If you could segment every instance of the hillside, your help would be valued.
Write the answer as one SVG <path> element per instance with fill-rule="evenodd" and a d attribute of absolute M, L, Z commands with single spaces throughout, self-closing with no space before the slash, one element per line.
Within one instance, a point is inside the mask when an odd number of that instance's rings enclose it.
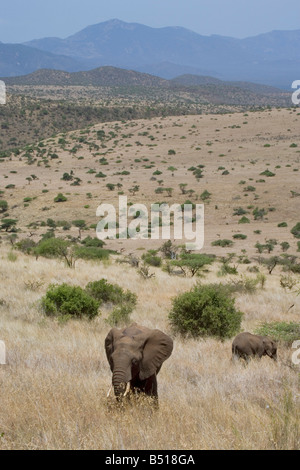
<path fill-rule="evenodd" d="M 3 79 L 7 85 L 46 85 L 50 86 L 54 85 L 65 86 L 107 86 L 111 87 L 118 86 L 132 86 L 155 87 L 163 86 L 166 82 L 166 80 L 147 74 L 107 66 L 98 68 L 88 71 L 83 71 L 70 73 L 57 70 L 46 69 L 42 69 L 27 75 Z"/>
<path fill-rule="evenodd" d="M 290 246 L 289 253 L 297 254 L 297 244 L 290 231 L 297 221 L 299 213 L 299 140 L 298 135 L 299 117 L 296 112 L 281 109 L 222 115 L 180 116 L 97 124 L 74 132 L 62 134 L 27 147 L 15 154 L 2 155 L 0 188 L 3 192 L 2 198 L 10 201 L 7 217 L 18 220 L 18 227 L 27 234 L 29 225 L 38 235 L 45 230 L 40 223 L 49 219 L 71 221 L 75 219 L 85 219 L 88 226 L 96 222 L 95 212 L 98 202 L 107 199 L 116 202 L 119 190 L 130 196 L 130 190 L 137 185 L 138 189 L 131 199 L 148 204 L 160 200 L 176 200 L 182 203 L 186 200 L 201 201 L 200 195 L 206 191 L 211 195 L 206 202 L 205 251 L 212 251 L 211 243 L 219 238 L 232 240 L 232 246 L 227 249 L 215 247 L 216 254 L 231 252 L 242 254 L 241 250 L 245 249 L 248 256 L 255 256 L 257 242 L 263 244 L 268 239 L 277 239 L 274 253 L 281 253 L 281 242 L 288 242 Z M 59 191 L 68 194 L 68 201 L 58 205 L 52 202 Z M 203 168 L 201 176 L 197 179 L 191 171 L 201 164 Z M 145 245 L 144 241 L 133 244 L 128 240 L 128 251 Z M 238 222 L 244 213 L 248 222 L 242 225 Z M 64 173 L 70 174 L 71 169 L 73 176 L 68 180 L 62 180 Z M 32 197 L 30 204 L 23 206 L 22 199 Z M 111 242 L 112 248 L 121 247 L 122 242 Z M 234 239 L 234 235 L 241 233 L 246 237 Z M 240 209 L 241 217 L 235 215 L 234 209 Z M 256 217 L 255 208 L 263 211 Z M 277 227 L 284 221 L 284 227 Z"/>

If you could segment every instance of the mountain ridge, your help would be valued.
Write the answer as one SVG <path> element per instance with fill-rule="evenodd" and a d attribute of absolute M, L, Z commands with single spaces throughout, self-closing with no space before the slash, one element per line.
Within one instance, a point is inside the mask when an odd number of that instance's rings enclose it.
<path fill-rule="evenodd" d="M 180 74 L 195 72 L 204 75 L 211 75 L 222 80 L 254 82 L 289 89 L 292 82 L 298 78 L 300 73 L 300 55 L 297 46 L 300 41 L 300 30 L 286 31 L 273 31 L 248 38 L 240 39 L 218 35 L 205 36 L 181 27 L 168 26 L 160 28 L 154 28 L 137 23 L 127 23 L 118 19 L 114 19 L 88 26 L 64 39 L 53 37 L 37 39 L 24 43 L 23 47 L 49 53 L 59 57 L 67 57 L 70 62 L 65 67 L 45 66 L 38 60 L 24 71 L 21 66 L 11 65 L 11 73 L 4 72 L 0 62 L 0 75 L 23 75 L 41 68 L 56 68 L 70 71 L 89 70 L 103 66 L 110 66 L 130 69 L 149 74 L 158 75 L 162 78 L 171 79 Z"/>
<path fill-rule="evenodd" d="M 46 69 L 40 69 L 30 74 L 16 77 L 2 77 L 2 80 L 8 85 L 33 85 L 37 86 L 41 85 L 48 86 L 52 85 L 61 86 L 128 86 L 161 87 L 180 87 L 195 88 L 208 85 L 233 87 L 251 90 L 255 93 L 259 93 L 266 94 L 270 93 L 275 94 L 282 94 L 282 90 L 267 85 L 238 81 L 224 81 L 214 77 L 189 74 L 184 74 L 169 80 L 153 75 L 125 69 L 109 66 L 104 66 L 87 71 L 69 72 L 60 70 Z"/>

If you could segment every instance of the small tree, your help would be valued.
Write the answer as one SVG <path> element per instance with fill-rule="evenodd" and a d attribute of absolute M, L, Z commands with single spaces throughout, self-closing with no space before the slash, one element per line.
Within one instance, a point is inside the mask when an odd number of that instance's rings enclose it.
<path fill-rule="evenodd" d="M 202 254 L 182 254 L 181 259 L 172 261 L 171 264 L 175 266 L 180 268 L 184 275 L 188 273 L 193 277 L 205 266 L 213 262 L 213 258 L 210 256 Z"/>
<path fill-rule="evenodd" d="M 15 219 L 2 219 L 1 222 L 1 230 L 5 230 L 6 232 L 11 231 L 15 231 L 16 229 L 15 227 L 17 223 L 17 220 Z"/>
<path fill-rule="evenodd" d="M 2 212 L 6 212 L 8 209 L 8 205 L 7 201 L 4 200 L 0 200 L 0 213 Z"/>
<path fill-rule="evenodd" d="M 76 261 L 73 248 L 69 241 L 58 238 L 51 237 L 43 240 L 38 244 L 34 250 L 36 257 L 41 256 L 48 258 L 60 258 L 66 262 L 68 267 L 75 267 L 75 261 Z"/>
<path fill-rule="evenodd" d="M 78 220 L 74 220 L 72 223 L 73 225 L 79 229 L 79 239 L 81 239 L 81 231 L 85 229 L 86 227 L 86 222 L 84 220 L 80 220 L 80 219 Z"/>

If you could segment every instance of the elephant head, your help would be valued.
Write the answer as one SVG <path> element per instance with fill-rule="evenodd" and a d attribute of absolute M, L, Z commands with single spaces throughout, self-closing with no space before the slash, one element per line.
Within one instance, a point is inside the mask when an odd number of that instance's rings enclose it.
<path fill-rule="evenodd" d="M 107 357 L 112 373 L 112 384 L 116 398 L 126 395 L 130 388 L 143 392 L 151 396 L 157 397 L 157 386 L 156 377 L 164 361 L 171 355 L 173 347 L 173 341 L 169 336 L 159 330 L 146 328 L 135 323 L 130 326 L 122 330 L 116 328 L 112 328 L 105 339 L 105 348 Z"/>
<path fill-rule="evenodd" d="M 264 354 L 276 361 L 277 359 L 277 345 L 271 338 L 267 336 L 263 336 L 262 339 L 264 350 Z"/>

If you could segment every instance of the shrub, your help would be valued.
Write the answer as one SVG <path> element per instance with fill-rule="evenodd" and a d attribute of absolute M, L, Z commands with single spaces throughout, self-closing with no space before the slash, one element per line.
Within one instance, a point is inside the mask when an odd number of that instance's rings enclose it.
<path fill-rule="evenodd" d="M 67 198 L 61 193 L 60 193 L 54 198 L 54 202 L 59 203 L 59 202 L 63 202 L 67 201 Z"/>
<path fill-rule="evenodd" d="M 155 267 L 160 267 L 162 263 L 162 261 L 161 257 L 157 256 L 157 250 L 148 250 L 148 252 L 142 255 L 142 258 L 145 263 Z"/>
<path fill-rule="evenodd" d="M 123 304 L 122 305 L 115 307 L 110 313 L 106 320 L 107 323 L 111 326 L 118 326 L 121 324 L 125 324 L 129 323 L 130 319 L 130 315 L 132 310 L 129 305 Z"/>
<path fill-rule="evenodd" d="M 44 313 L 49 316 L 65 316 L 79 318 L 86 317 L 90 319 L 94 318 L 98 313 L 100 303 L 86 292 L 80 286 L 71 286 L 65 283 L 60 285 L 50 285 L 45 296 L 42 298 L 41 303 Z"/>
<path fill-rule="evenodd" d="M 227 286 L 226 286 L 231 293 L 247 293 L 251 294 L 255 292 L 257 287 L 258 283 L 262 282 L 258 276 L 255 278 L 251 278 L 244 275 L 241 275 L 239 279 L 237 280 L 231 279 Z"/>
<path fill-rule="evenodd" d="M 300 324 L 293 322 L 269 322 L 271 323 L 266 322 L 266 323 L 261 324 L 261 326 L 255 331 L 257 334 L 271 336 L 274 340 L 283 342 L 287 345 L 291 345 L 294 341 L 299 340 L 300 336 Z"/>
<path fill-rule="evenodd" d="M 280 223 L 276 226 L 279 227 L 287 227 L 288 226 L 286 222 L 281 222 L 283 223 Z"/>
<path fill-rule="evenodd" d="M 244 209 L 240 207 L 239 208 L 235 208 L 233 214 L 233 216 L 240 216 L 248 213 L 249 212 Z"/>
<path fill-rule="evenodd" d="M 169 316 L 171 324 L 175 331 L 183 335 L 190 335 L 194 337 L 203 336 L 215 336 L 223 339 L 227 337 L 231 337 L 239 331 L 243 314 L 234 307 L 235 300 L 230 294 L 227 288 L 221 285 L 211 284 L 206 285 L 197 285 L 190 291 L 182 294 L 173 299 L 173 306 Z"/>
<path fill-rule="evenodd" d="M 247 239 L 247 235 L 243 234 L 234 234 L 233 237 L 235 239 L 243 239 L 241 240 Z"/>
<path fill-rule="evenodd" d="M 266 169 L 265 171 L 260 173 L 260 175 L 267 176 L 267 177 L 271 177 L 275 176 L 275 173 L 271 172 L 270 170 Z"/>
<path fill-rule="evenodd" d="M 33 249 L 35 248 L 36 244 L 31 238 L 26 238 L 22 240 L 21 240 L 17 243 L 16 244 L 17 249 L 18 249 L 24 253 L 28 254 L 32 253 Z"/>
<path fill-rule="evenodd" d="M 208 201 L 210 199 L 211 195 L 212 194 L 208 191 L 206 190 L 200 195 L 200 199 L 204 202 L 204 201 Z"/>
<path fill-rule="evenodd" d="M 248 218 L 244 216 L 238 221 L 239 224 L 250 223 L 250 222 L 249 218 Z"/>
<path fill-rule="evenodd" d="M 300 238 L 300 222 L 298 222 L 291 230 L 291 232 L 294 236 L 296 238 Z"/>
<path fill-rule="evenodd" d="M 214 241 L 210 244 L 213 246 L 230 247 L 234 244 L 233 243 L 231 240 L 225 239 L 220 239 L 215 241 Z"/>
<path fill-rule="evenodd" d="M 101 280 L 88 283 L 86 287 L 86 292 L 91 296 L 101 303 L 106 303 L 110 302 L 114 304 L 123 304 L 121 303 L 131 304 L 133 308 L 136 304 L 137 296 L 129 290 L 125 291 L 118 285 L 109 283 L 105 279 L 101 279 Z"/>
<path fill-rule="evenodd" d="M 105 242 L 101 240 L 96 237 L 92 238 L 91 236 L 87 236 L 84 240 L 81 241 L 82 244 L 87 247 L 93 247 L 102 248 L 105 244 Z"/>
<path fill-rule="evenodd" d="M 104 249 L 92 246 L 83 246 L 79 247 L 76 247 L 74 251 L 75 256 L 80 259 L 95 260 L 101 260 L 108 259 L 109 257 L 109 251 Z"/>

